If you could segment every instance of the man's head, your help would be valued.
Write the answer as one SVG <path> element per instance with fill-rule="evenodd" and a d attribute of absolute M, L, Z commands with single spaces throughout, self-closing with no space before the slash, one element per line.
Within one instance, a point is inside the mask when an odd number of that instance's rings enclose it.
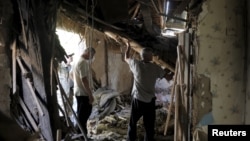
<path fill-rule="evenodd" d="M 91 60 L 94 56 L 96 52 L 94 48 L 90 47 L 86 48 L 83 52 L 82 57 L 83 57 L 87 60 Z"/>
<path fill-rule="evenodd" d="M 152 61 L 153 55 L 152 49 L 148 48 L 143 48 L 140 53 L 141 57 L 144 62 L 148 62 Z"/>

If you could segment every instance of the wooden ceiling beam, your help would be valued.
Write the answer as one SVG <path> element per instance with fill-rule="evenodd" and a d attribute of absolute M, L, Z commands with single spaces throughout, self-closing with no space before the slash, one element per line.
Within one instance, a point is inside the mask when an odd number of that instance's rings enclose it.
<path fill-rule="evenodd" d="M 113 39 L 119 43 L 121 43 L 125 45 L 125 43 L 129 41 L 132 49 L 137 52 L 140 53 L 143 48 L 143 46 L 142 46 L 135 41 L 128 37 L 122 36 L 112 32 L 108 31 L 104 31 L 104 35 L 105 34 L 109 37 Z M 154 62 L 162 67 L 162 68 L 170 70 L 171 72 L 175 72 L 175 69 L 170 65 L 162 60 L 157 56 L 154 56 L 153 59 Z"/>

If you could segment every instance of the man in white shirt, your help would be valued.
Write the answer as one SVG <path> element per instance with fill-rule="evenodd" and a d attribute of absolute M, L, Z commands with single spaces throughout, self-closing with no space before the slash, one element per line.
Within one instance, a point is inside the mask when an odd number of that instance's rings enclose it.
<path fill-rule="evenodd" d="M 71 73 L 71 77 L 73 78 L 74 84 L 74 94 L 76 98 L 77 102 L 77 113 L 79 121 L 86 135 L 87 135 L 88 131 L 87 130 L 87 121 L 89 117 L 91 114 L 92 108 L 92 104 L 94 100 L 94 98 L 92 94 L 90 83 L 89 76 L 91 70 L 89 62 L 92 60 L 95 54 L 95 49 L 90 47 L 91 48 L 86 48 L 83 53 L 79 59 L 73 66 Z"/>

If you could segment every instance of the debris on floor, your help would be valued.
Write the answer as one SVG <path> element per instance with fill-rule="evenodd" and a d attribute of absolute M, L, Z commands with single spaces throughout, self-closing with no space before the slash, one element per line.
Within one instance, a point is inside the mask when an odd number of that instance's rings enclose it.
<path fill-rule="evenodd" d="M 89 133 L 88 134 L 92 140 L 97 141 L 126 141 L 127 136 L 127 132 L 129 120 L 130 112 L 130 106 L 125 104 L 124 108 L 119 111 L 116 111 L 111 113 L 100 120 L 96 118 L 89 119 L 88 124 Z M 161 107 L 156 110 L 156 118 L 155 133 L 156 131 L 155 137 L 157 141 L 172 141 L 173 139 L 174 124 L 174 120 L 172 119 L 170 124 L 169 126 L 169 130 L 168 135 L 165 136 L 163 135 L 164 131 L 165 124 L 166 118 L 167 113 L 165 109 Z M 144 135 L 144 131 L 143 122 L 142 118 L 138 121 L 137 130 L 138 141 L 143 141 Z"/>
<path fill-rule="evenodd" d="M 115 91 L 105 88 L 100 88 L 93 94 L 95 98 L 95 103 L 94 101 L 92 112 L 87 123 L 88 133 L 89 138 L 95 141 L 126 141 L 127 137 L 127 132 L 130 115 L 130 101 L 131 95 L 122 95 Z M 165 124 L 168 112 L 168 102 L 160 101 L 160 103 L 156 104 L 156 110 L 155 133 L 155 141 L 173 141 L 174 129 L 174 113 L 175 112 L 171 111 L 171 115 L 170 122 L 168 125 L 168 132 L 165 137 L 164 134 Z M 138 121 L 137 128 L 137 141 L 143 141 L 145 130 L 144 132 L 143 120 L 142 118 Z M 69 141 L 79 141 L 79 138 L 73 139 L 72 134 Z M 70 132 L 66 132 L 67 135 L 70 135 Z M 79 136 L 78 134 L 73 136 Z"/>

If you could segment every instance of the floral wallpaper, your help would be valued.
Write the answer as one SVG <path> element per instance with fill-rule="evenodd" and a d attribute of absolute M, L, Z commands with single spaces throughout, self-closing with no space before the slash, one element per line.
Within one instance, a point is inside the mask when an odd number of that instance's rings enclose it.
<path fill-rule="evenodd" d="M 206 124 L 240 124 L 244 123 L 245 114 L 246 104 L 246 90 L 244 79 L 246 75 L 244 71 L 246 62 L 245 51 L 244 21 L 243 12 L 244 0 L 223 0 L 208 0 L 203 3 L 202 10 L 198 19 L 198 24 L 196 52 L 196 75 L 203 75 L 210 79 L 210 90 L 212 97 L 211 99 L 212 103 L 212 108 L 210 118 L 211 120 Z M 199 96 L 199 93 L 195 94 Z M 250 118 L 249 114 L 247 118 Z"/>

